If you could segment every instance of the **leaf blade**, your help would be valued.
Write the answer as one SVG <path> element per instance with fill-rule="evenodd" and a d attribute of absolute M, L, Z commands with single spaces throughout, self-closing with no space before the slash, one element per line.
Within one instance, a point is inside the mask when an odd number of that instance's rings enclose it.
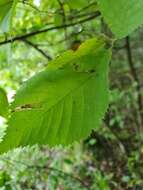
<path fill-rule="evenodd" d="M 108 63 L 110 59 L 111 52 L 105 48 L 105 40 L 101 39 L 96 39 L 90 40 L 84 43 L 77 52 L 71 52 L 68 54 L 69 60 L 65 59 L 65 54 L 51 63 L 48 69 L 38 74 L 24 84 L 18 92 L 12 105 L 13 112 L 9 121 L 9 126 L 4 140 L 0 145 L 0 151 L 4 152 L 12 148 L 29 145 L 37 144 L 48 144 L 49 146 L 53 146 L 61 144 L 66 145 L 84 138 L 90 133 L 92 129 L 99 126 L 106 110 L 108 106 Z M 14 140 L 18 135 L 16 143 Z M 88 43 L 90 47 L 86 47 Z M 100 84 L 102 87 L 98 88 Z M 95 72 L 92 70 L 95 69 Z"/>
<path fill-rule="evenodd" d="M 117 38 L 122 38 L 128 35 L 141 25 L 143 24 L 143 1 L 141 0 L 135 1 L 137 0 L 122 0 L 118 1 L 112 0 L 98 0 L 98 4 L 101 12 L 105 20 L 111 29 L 114 34 L 115 34 Z"/>
<path fill-rule="evenodd" d="M 6 93 L 1 87 L 0 90 L 0 116 L 5 117 L 3 118 L 7 118 L 9 113 L 9 105 Z"/>
<path fill-rule="evenodd" d="M 0 27 L 3 32 L 7 32 L 11 26 L 11 23 L 12 17 L 14 13 L 16 5 L 18 1 L 19 0 L 1 0 L 0 5 L 1 10 L 0 13 Z"/>

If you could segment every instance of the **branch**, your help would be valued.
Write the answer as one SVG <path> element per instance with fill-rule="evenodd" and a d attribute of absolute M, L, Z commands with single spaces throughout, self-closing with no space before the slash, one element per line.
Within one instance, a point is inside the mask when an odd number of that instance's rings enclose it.
<path fill-rule="evenodd" d="M 67 24 L 64 24 L 59 26 L 55 26 L 41 30 L 33 31 L 35 32 L 29 32 L 29 33 L 17 36 L 15 36 L 0 42 L 0 45 L 2 45 L 15 42 L 16 41 L 22 40 L 26 38 L 27 38 L 40 34 L 50 31 L 54 30 L 58 30 L 60 29 L 69 27 L 77 25 L 83 23 L 87 22 L 99 16 L 100 16 L 100 12 L 98 10 L 96 13 L 91 16 L 87 18 L 80 20 L 79 21 Z"/>
<path fill-rule="evenodd" d="M 66 16 L 64 7 L 64 3 L 62 2 L 60 1 L 62 0 L 57 0 L 61 9 L 61 13 L 63 18 L 62 17 L 63 22 L 63 25 L 67 24 L 66 23 Z M 65 39 L 67 39 L 67 29 L 65 26 L 64 29 Z"/>
<path fill-rule="evenodd" d="M 136 68 L 135 68 L 132 56 L 132 52 L 131 48 L 130 39 L 129 37 L 126 37 L 126 49 L 127 53 L 128 61 L 132 76 L 134 80 L 137 84 L 136 91 L 137 89 L 137 97 L 138 95 L 137 99 L 138 103 L 138 107 L 140 114 L 141 123 L 143 126 L 143 116 L 142 103 L 141 88 L 140 83 L 137 72 L 136 73 Z"/>
<path fill-rule="evenodd" d="M 77 13 L 82 12 L 95 5 L 97 5 L 97 2 L 92 2 L 92 3 L 82 8 L 78 11 L 79 12 Z"/>
<path fill-rule="evenodd" d="M 31 8 L 40 13 L 52 15 L 56 13 L 54 12 L 44 11 L 39 9 L 35 6 L 29 2 L 27 1 L 18 1 L 24 5 L 31 7 Z"/>
<path fill-rule="evenodd" d="M 22 39 L 23 42 L 27 43 L 27 44 L 35 49 L 43 55 L 46 59 L 51 60 L 53 59 L 48 55 L 41 49 L 39 48 L 37 44 L 35 44 L 30 41 L 26 39 Z"/>

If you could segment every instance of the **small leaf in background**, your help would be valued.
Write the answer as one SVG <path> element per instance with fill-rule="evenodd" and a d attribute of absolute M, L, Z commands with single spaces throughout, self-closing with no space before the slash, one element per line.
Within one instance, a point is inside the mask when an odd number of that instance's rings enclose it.
<path fill-rule="evenodd" d="M 54 22 L 56 26 L 58 26 L 63 24 L 63 15 L 59 13 L 56 13 L 54 18 Z"/>
<path fill-rule="evenodd" d="M 0 28 L 3 32 L 7 32 L 9 30 L 11 23 L 11 21 L 13 14 L 17 1 L 18 0 L 1 0 L 0 3 Z"/>
<path fill-rule="evenodd" d="M 11 188 L 7 184 L 11 180 L 10 175 L 6 171 L 0 171 L 0 188 L 2 188 L 3 190 L 4 186 L 7 186 L 6 190 L 11 190 Z M 2 187 L 3 187 L 3 188 Z"/>
<path fill-rule="evenodd" d="M 87 6 L 88 4 L 86 0 L 75 0 L 77 1 L 73 0 L 66 0 L 67 4 L 71 7 L 69 8 L 76 9 L 81 9 L 83 7 Z"/>
<path fill-rule="evenodd" d="M 49 146 L 53 146 L 61 144 L 66 145 L 87 137 L 90 133 L 92 129 L 99 127 L 106 111 L 108 106 L 109 91 L 108 88 L 108 64 L 111 57 L 111 51 L 106 46 L 107 39 L 101 37 L 88 40 L 82 44 L 76 52 L 68 51 L 50 63 L 48 69 L 36 75 L 22 85 L 22 86 L 17 93 L 11 107 L 12 113 L 6 133 L 3 141 L 0 145 L 0 151 L 4 152 L 16 147 L 37 144 L 48 144 Z"/>
<path fill-rule="evenodd" d="M 0 116 L 7 118 L 8 117 L 8 113 L 9 107 L 7 96 L 5 91 L 1 88 L 0 89 Z"/>
<path fill-rule="evenodd" d="M 143 0 L 98 0 L 99 7 L 102 14 L 105 20 L 111 29 L 114 34 L 115 34 L 117 38 L 122 38 L 128 35 L 129 34 L 138 27 L 143 24 Z"/>

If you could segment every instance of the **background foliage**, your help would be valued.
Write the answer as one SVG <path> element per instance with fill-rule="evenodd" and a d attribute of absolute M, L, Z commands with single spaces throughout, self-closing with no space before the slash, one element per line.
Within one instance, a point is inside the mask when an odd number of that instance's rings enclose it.
<path fill-rule="evenodd" d="M 7 24 L 1 27 L 0 40 L 0 86 L 7 91 L 10 102 L 17 89 L 28 79 L 36 73 L 41 71 L 47 67 L 49 61 L 69 49 L 77 50 L 80 43 L 88 39 L 95 37 L 102 32 L 110 37 L 114 35 L 119 38 L 124 37 L 126 38 L 116 41 L 113 47 L 113 57 L 110 63 L 110 71 L 109 75 L 110 81 L 110 105 L 108 111 L 102 124 L 99 128 L 95 129 L 88 138 L 78 144 L 74 144 L 65 149 L 61 147 L 50 149 L 45 146 L 37 146 L 17 149 L 0 156 L 0 183 L 1 189 L 31 189 L 70 190 L 74 189 L 121 190 L 143 190 L 143 180 L 142 165 L 143 150 L 142 143 L 143 139 L 142 132 L 143 121 L 142 102 L 142 80 L 143 76 L 142 69 L 142 28 L 126 37 L 130 33 L 142 23 L 142 1 L 128 1 L 122 0 L 118 3 L 111 0 L 107 5 L 107 1 L 101 0 L 98 5 L 96 1 L 91 1 L 77 0 L 79 1 L 68 0 L 63 2 L 56 0 L 46 1 L 30 0 L 28 1 L 18 1 L 16 8 L 12 6 L 14 18 L 10 30 L 11 17 L 8 17 Z M 0 129 L 2 137 L 6 127 L 6 123 L 5 119 L 1 118 L 1 127 Z M 7 18 L 4 8 L 0 15 L 3 19 Z M 6 115 L 7 111 L 3 111 L 2 115 Z M 1 7 L 6 1 L 1 2 Z M 7 1 L 8 5 L 13 1 Z M 126 8 L 131 6 L 130 11 Z M 112 11 L 109 10 L 112 4 Z M 115 17 L 118 11 L 119 15 Z M 110 31 L 110 27 L 114 34 Z M 7 101 L 5 98 L 5 106 Z M 0 104 L 0 107 L 4 105 Z M 100 7 L 101 13 L 99 12 Z"/>

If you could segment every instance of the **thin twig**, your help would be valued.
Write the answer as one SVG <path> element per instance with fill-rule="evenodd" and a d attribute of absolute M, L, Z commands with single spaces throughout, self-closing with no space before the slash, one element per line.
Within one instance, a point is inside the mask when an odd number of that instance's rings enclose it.
<path fill-rule="evenodd" d="M 82 8 L 77 12 L 80 13 L 95 5 L 97 5 L 97 2 L 92 2 L 92 3 Z"/>
<path fill-rule="evenodd" d="M 40 13 L 51 15 L 55 14 L 55 12 L 44 11 L 37 8 L 37 7 L 30 3 L 26 1 L 22 2 L 24 1 L 18 1 L 21 3 L 25 5 L 30 7 L 36 11 Z"/>
<path fill-rule="evenodd" d="M 52 60 L 51 56 L 47 55 L 43 50 L 39 48 L 37 44 L 35 44 L 30 41 L 26 39 L 22 39 L 22 41 L 26 43 L 35 49 L 43 55 L 46 59 L 51 60 Z"/>
<path fill-rule="evenodd" d="M 139 127 L 139 131 L 141 134 L 141 130 L 140 127 L 143 126 L 143 115 L 142 100 L 141 91 L 141 87 L 137 72 L 136 73 L 136 69 L 134 65 L 132 54 L 131 46 L 130 41 L 130 37 L 128 37 L 130 36 L 126 37 L 126 48 L 128 61 L 132 76 L 134 80 L 137 84 L 136 88 L 137 94 L 137 98 L 138 108 L 140 119 L 138 126 Z"/>
<path fill-rule="evenodd" d="M 126 46 L 128 61 L 132 75 L 132 76 L 134 79 L 134 80 L 137 84 L 136 88 L 138 96 L 137 99 L 138 97 L 138 107 L 140 114 L 142 125 L 143 127 L 143 109 L 142 111 L 143 106 L 142 108 L 143 105 L 141 93 L 140 83 L 137 72 L 136 73 L 136 68 L 135 68 L 132 56 L 132 53 L 130 41 L 129 35 L 127 38 L 126 36 Z"/>
<path fill-rule="evenodd" d="M 62 21 L 63 19 L 63 25 L 67 24 L 66 23 L 66 16 L 64 7 L 64 3 L 60 0 L 57 0 L 61 9 L 61 13 L 63 18 Z M 67 27 L 64 27 L 65 41 L 67 38 Z"/>
<path fill-rule="evenodd" d="M 38 30 L 24 34 L 17 36 L 15 36 L 0 42 L 0 45 L 2 45 L 15 42 L 16 41 L 22 40 L 36 35 L 44 33 L 50 31 L 62 29 L 62 28 L 74 26 L 79 24 L 87 22 L 99 16 L 100 16 L 100 12 L 98 11 L 96 12 L 91 16 L 83 19 L 76 22 L 71 23 L 63 25 L 58 26 L 54 26 L 49 28 Z"/>

